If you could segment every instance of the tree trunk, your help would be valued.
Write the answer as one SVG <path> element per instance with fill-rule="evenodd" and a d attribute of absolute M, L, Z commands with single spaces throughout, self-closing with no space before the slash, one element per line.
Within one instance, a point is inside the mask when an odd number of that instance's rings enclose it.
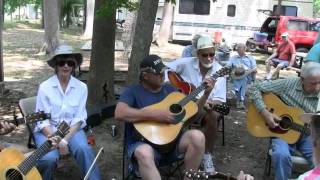
<path fill-rule="evenodd" d="M 165 2 L 162 18 L 162 20 L 158 34 L 156 40 L 156 44 L 161 47 L 167 45 L 169 39 L 171 27 L 173 15 L 173 4 L 170 2 Z"/>
<path fill-rule="evenodd" d="M 2 34 L 3 26 L 4 22 L 2 21 L 3 17 L 3 13 L 1 13 L 0 16 L 1 21 L 0 22 L 0 95 L 2 95 L 4 91 L 4 75 L 3 60 L 2 43 Z M 4 7 L 3 1 L 1 0 L 0 0 L 0 4 L 1 12 Z"/>
<path fill-rule="evenodd" d="M 92 38 L 93 26 L 94 12 L 95 4 L 95 0 L 87 0 L 86 11 L 86 23 L 85 30 L 83 36 L 84 39 L 90 39 Z"/>
<path fill-rule="evenodd" d="M 115 40 L 115 36 L 116 22 L 115 17 L 116 13 L 115 9 L 111 16 L 106 17 L 100 16 L 95 16 L 94 19 L 93 31 L 91 56 L 89 76 L 88 85 L 89 92 L 88 97 L 88 104 L 89 106 L 102 104 L 106 102 L 112 102 L 114 99 L 114 62 Z M 104 0 L 96 0 L 95 5 L 95 12 L 103 5 Z"/>
<path fill-rule="evenodd" d="M 140 6 L 138 12 L 136 24 L 134 37 L 133 40 L 132 50 L 129 62 L 128 77 L 128 83 L 137 83 L 139 80 L 139 65 L 143 58 L 149 54 L 151 42 L 152 42 L 152 36 L 155 19 L 158 5 L 158 0 L 141 0 L 140 2 Z"/>
<path fill-rule="evenodd" d="M 86 31 L 85 30 L 86 25 L 87 11 L 87 0 L 84 0 L 83 3 L 83 19 L 82 32 Z"/>
<path fill-rule="evenodd" d="M 41 28 L 44 29 L 44 3 L 45 2 L 41 1 Z"/>
<path fill-rule="evenodd" d="M 41 48 L 48 54 L 54 51 L 55 49 L 59 44 L 58 38 L 59 28 L 59 15 L 58 0 L 45 0 L 43 1 L 44 5 L 44 19 L 45 35 L 45 39 L 44 48 Z"/>

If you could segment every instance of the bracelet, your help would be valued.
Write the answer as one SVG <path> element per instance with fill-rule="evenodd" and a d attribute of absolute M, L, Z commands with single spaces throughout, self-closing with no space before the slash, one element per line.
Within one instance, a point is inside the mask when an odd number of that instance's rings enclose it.
<path fill-rule="evenodd" d="M 68 143 L 65 139 L 61 139 L 60 143 L 64 145 L 68 145 Z"/>

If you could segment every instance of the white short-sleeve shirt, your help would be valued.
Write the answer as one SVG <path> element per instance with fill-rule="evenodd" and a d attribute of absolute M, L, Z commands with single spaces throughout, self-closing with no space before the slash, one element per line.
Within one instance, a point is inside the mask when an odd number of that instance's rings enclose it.
<path fill-rule="evenodd" d="M 201 85 L 203 81 L 199 66 L 199 60 L 195 57 L 186 57 L 188 58 L 183 58 L 177 59 L 171 62 L 166 63 L 166 66 L 170 69 L 178 73 L 186 82 L 191 83 L 197 87 Z M 226 102 L 226 77 L 219 77 L 216 82 L 215 85 L 208 98 L 208 100 L 218 100 L 224 102 Z M 223 67 L 217 62 L 215 61 L 214 60 L 212 68 L 210 69 L 206 75 L 206 78 L 208 78 L 217 71 Z M 203 95 L 204 91 L 200 92 L 197 97 L 198 99 Z M 166 76 L 166 81 L 168 81 L 167 74 Z"/>

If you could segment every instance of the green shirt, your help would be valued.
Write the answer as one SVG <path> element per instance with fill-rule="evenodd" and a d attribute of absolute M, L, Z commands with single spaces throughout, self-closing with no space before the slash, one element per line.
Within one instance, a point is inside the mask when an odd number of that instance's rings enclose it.
<path fill-rule="evenodd" d="M 251 98 L 255 104 L 259 112 L 263 111 L 266 107 L 266 106 L 262 98 L 262 94 L 260 93 L 266 92 L 270 92 L 276 95 L 285 103 L 290 106 L 298 107 L 302 109 L 306 112 L 309 113 L 316 112 L 316 110 L 318 102 L 318 94 L 320 93 L 309 94 L 305 94 L 302 85 L 301 79 L 299 77 L 296 77 L 292 78 L 280 79 L 262 83 L 258 83 L 253 86 L 252 90 L 252 94 Z"/>

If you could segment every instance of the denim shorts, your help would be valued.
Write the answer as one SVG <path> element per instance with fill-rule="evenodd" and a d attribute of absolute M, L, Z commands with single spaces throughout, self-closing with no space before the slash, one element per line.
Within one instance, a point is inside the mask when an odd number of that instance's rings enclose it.
<path fill-rule="evenodd" d="M 273 62 L 274 66 L 277 66 L 279 64 L 284 68 L 289 66 L 289 61 L 285 60 L 282 60 L 277 58 L 273 58 L 271 61 Z"/>
<path fill-rule="evenodd" d="M 159 167 L 165 166 L 177 161 L 185 159 L 184 158 L 184 154 L 180 153 L 178 149 L 179 139 L 174 146 L 171 151 L 164 153 L 159 152 L 157 149 L 153 148 L 154 152 L 154 158 L 156 166 Z M 134 156 L 134 153 L 137 147 L 144 144 L 148 144 L 148 143 L 140 141 L 138 141 L 134 143 L 127 146 L 127 156 L 129 160 L 130 158 L 129 171 L 130 172 L 135 172 L 137 175 L 138 173 L 138 165 L 137 161 Z"/>

